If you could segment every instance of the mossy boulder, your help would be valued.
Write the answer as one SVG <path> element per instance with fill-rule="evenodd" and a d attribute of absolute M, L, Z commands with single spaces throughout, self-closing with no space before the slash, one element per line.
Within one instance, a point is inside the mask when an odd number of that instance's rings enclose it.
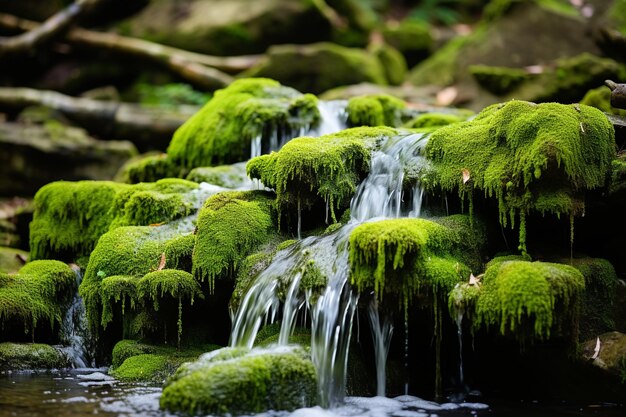
<path fill-rule="evenodd" d="M 434 113 L 428 113 L 420 114 L 404 124 L 403 127 L 413 129 L 434 129 L 467 120 L 468 117 L 474 113 L 468 112 L 467 114 L 461 113 Z"/>
<path fill-rule="evenodd" d="M 69 367 L 70 363 L 67 357 L 62 353 L 50 345 L 44 344 L 21 344 L 5 342 L 0 344 L 0 372 L 26 370 L 45 370 L 60 369 Z"/>
<path fill-rule="evenodd" d="M 371 47 L 370 51 L 380 62 L 384 70 L 384 74 L 388 84 L 394 86 L 401 85 L 405 80 L 407 73 L 407 64 L 402 54 L 395 48 L 385 43 Z"/>
<path fill-rule="evenodd" d="M 301 0 L 290 0 L 282 1 L 266 0 L 251 3 L 245 0 L 197 0 L 187 1 L 183 4 L 172 0 L 164 0 L 156 2 L 152 2 L 139 13 L 119 25 L 119 30 L 132 36 L 144 38 L 165 44 L 203 53 L 219 55 L 231 55 L 255 53 L 262 53 L 270 45 L 288 43 L 307 43 L 329 39 L 331 34 L 331 25 L 319 8 L 316 2 Z"/>
<path fill-rule="evenodd" d="M 398 23 L 387 23 L 382 30 L 382 35 L 387 43 L 402 53 L 406 60 L 407 66 L 412 67 L 429 55 L 431 49 L 434 45 L 434 43 L 429 26 L 423 23 L 409 20 L 404 20 Z"/>
<path fill-rule="evenodd" d="M 0 323 L 6 330 L 5 337 L 10 337 L 14 331 L 23 330 L 31 333 L 33 340 L 35 337 L 35 330 L 39 323 L 48 323 L 51 328 L 62 323 L 65 308 L 73 296 L 76 285 L 76 274 L 68 265 L 59 261 L 49 260 L 31 261 L 23 266 L 17 274 L 8 274 L 0 273 Z"/>
<path fill-rule="evenodd" d="M 363 127 L 350 129 L 316 138 L 310 137 L 300 137 L 289 142 L 278 152 L 252 159 L 247 165 L 248 175 L 252 178 L 260 179 L 265 186 L 273 188 L 276 192 L 278 206 L 283 207 L 309 207 L 316 203 L 328 204 L 334 220 L 336 208 L 345 208 L 354 193 L 359 182 L 369 171 L 370 154 L 383 139 L 398 134 L 395 129 L 383 127 Z"/>
<path fill-rule="evenodd" d="M 516 216 L 520 218 L 520 249 L 525 252 L 525 215 L 531 212 L 570 216 L 582 215 L 584 208 L 584 195 L 586 191 L 605 186 L 610 177 L 611 163 L 615 156 L 614 130 L 604 114 L 597 109 L 583 105 L 538 104 L 520 101 L 512 101 L 487 107 L 473 120 L 440 128 L 433 133 L 426 147 L 426 154 L 432 164 L 423 181 L 426 187 L 458 192 L 461 197 L 469 196 L 471 212 L 473 190 L 478 190 L 486 196 L 497 200 L 502 224 L 506 227 L 508 219 L 514 224 Z"/>
<path fill-rule="evenodd" d="M 595 88 L 588 91 L 580 101 L 580 103 L 594 107 L 604 112 L 621 116 L 626 117 L 626 110 L 619 109 L 612 107 L 610 103 L 611 91 L 607 86 L 603 86 L 601 87 Z"/>
<path fill-rule="evenodd" d="M 504 95 L 517 87 L 526 80 L 530 78 L 530 74 L 526 70 L 518 68 L 497 67 L 482 65 L 472 65 L 468 69 L 480 86 L 496 95 Z"/>
<path fill-rule="evenodd" d="M 246 172 L 246 163 L 243 162 L 230 165 L 224 165 L 212 167 L 198 167 L 191 170 L 186 178 L 191 181 L 199 183 L 204 182 L 221 187 L 232 189 L 242 188 L 251 184 Z"/>
<path fill-rule="evenodd" d="M 263 60 L 249 70 L 245 72 L 245 76 L 256 77 L 266 77 L 278 80 L 284 84 L 302 91 L 317 94 L 338 86 L 366 82 L 385 85 L 388 83 L 383 66 L 378 58 L 373 54 L 361 49 L 344 47 L 330 43 L 317 43 L 305 46 L 295 45 L 280 45 L 271 47 L 267 52 Z"/>
<path fill-rule="evenodd" d="M 581 354 L 583 360 L 587 361 L 591 361 L 593 365 L 610 373 L 619 378 L 623 384 L 626 379 L 626 335 L 616 331 L 601 334 L 587 341 L 582 345 Z M 595 359 L 597 345 L 599 341 L 600 347 L 599 351 Z"/>
<path fill-rule="evenodd" d="M 175 132 L 167 151 L 168 159 L 176 166 L 186 170 L 196 167 L 235 163 L 247 160 L 250 156 L 254 138 L 260 139 L 260 152 L 264 149 L 277 149 L 281 141 L 289 140 L 299 131 L 315 125 L 319 119 L 316 96 L 308 94 L 303 95 L 291 88 L 281 86 L 277 81 L 266 79 L 239 79 L 225 89 L 217 91 L 210 101 Z"/>
<path fill-rule="evenodd" d="M 273 196 L 263 192 L 250 191 L 246 192 L 233 192 L 220 193 L 208 199 L 200 211 L 197 222 L 196 243 L 193 255 L 193 273 L 201 280 L 207 279 L 209 283 L 209 291 L 213 291 L 217 277 L 230 277 L 248 255 L 261 245 L 268 242 L 273 235 L 276 223 L 275 211 L 273 207 Z"/>
<path fill-rule="evenodd" d="M 179 178 L 183 177 L 186 171 L 172 163 L 171 159 L 164 153 L 156 152 L 139 155 L 130 159 L 123 165 L 120 168 L 116 174 L 115 181 L 131 184 L 142 182 L 154 182 L 163 178 Z"/>
<path fill-rule="evenodd" d="M 396 127 L 402 124 L 403 120 L 404 112 L 407 106 L 405 101 L 386 94 L 373 94 L 354 97 L 349 100 L 346 109 L 349 125 L 354 127 L 361 126 L 387 126 Z"/>
<path fill-rule="evenodd" d="M 284 347 L 276 350 L 254 351 L 248 352 L 238 347 L 229 355 L 230 348 L 201 356 L 197 362 L 183 365 L 166 384 L 160 402 L 161 408 L 171 411 L 185 412 L 191 414 L 211 414 L 215 415 L 236 414 L 250 414 L 273 410 L 290 410 L 315 405 L 317 393 L 316 373 L 313 364 L 304 352 L 300 349 Z"/>
<path fill-rule="evenodd" d="M 482 268 L 480 255 L 485 243 L 484 231 L 477 223 L 473 228 L 468 217 L 458 215 L 446 218 L 430 220 L 415 218 L 392 219 L 365 223 L 358 226 L 351 232 L 349 259 L 352 283 L 361 293 L 372 288 L 380 300 L 390 297 L 393 301 L 406 304 L 421 290 L 426 293 L 447 294 L 458 282 L 468 279 L 471 272 L 477 272 Z"/>

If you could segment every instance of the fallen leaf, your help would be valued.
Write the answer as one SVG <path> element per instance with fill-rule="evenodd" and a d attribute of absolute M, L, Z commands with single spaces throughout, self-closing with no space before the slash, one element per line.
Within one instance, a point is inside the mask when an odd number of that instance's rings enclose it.
<path fill-rule="evenodd" d="M 474 276 L 471 272 L 469 280 L 469 285 L 478 285 L 480 284 L 480 280 L 482 277 L 482 275 L 476 276 L 478 277 Z"/>
<path fill-rule="evenodd" d="M 436 100 L 438 105 L 443 106 L 448 106 L 452 104 L 458 95 L 458 90 L 454 87 L 447 87 L 437 93 Z"/>
<path fill-rule="evenodd" d="M 159 271 L 165 268 L 166 260 L 166 258 L 165 253 L 162 253 L 160 263 L 157 269 L 157 271 Z"/>
<path fill-rule="evenodd" d="M 596 345 L 594 351 L 594 353 L 591 359 L 597 359 L 599 355 L 601 347 L 601 343 L 599 337 L 597 337 Z"/>
<path fill-rule="evenodd" d="M 462 179 L 464 184 L 468 182 L 470 179 L 470 172 L 469 170 L 464 168 L 464 169 L 461 170 L 462 174 Z"/>
<path fill-rule="evenodd" d="M 579 127 L 580 125 L 580 129 L 582 133 L 586 133 L 585 132 L 582 122 L 580 122 Z"/>
<path fill-rule="evenodd" d="M 161 223 L 154 223 L 148 225 L 151 227 L 156 227 L 161 226 L 165 223 L 163 222 L 159 222 Z"/>
<path fill-rule="evenodd" d="M 544 72 L 544 67 L 540 65 L 533 65 L 525 67 L 526 72 L 529 74 L 540 74 Z"/>

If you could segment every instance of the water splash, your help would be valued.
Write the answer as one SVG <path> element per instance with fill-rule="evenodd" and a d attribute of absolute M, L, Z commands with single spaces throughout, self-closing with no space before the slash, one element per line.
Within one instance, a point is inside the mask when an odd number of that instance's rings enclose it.
<path fill-rule="evenodd" d="M 370 322 L 372 335 L 374 346 L 377 381 L 377 396 L 385 396 L 386 392 L 386 363 L 393 331 L 393 326 L 390 320 L 386 316 L 381 325 L 377 299 L 375 295 L 368 307 L 368 315 Z"/>
<path fill-rule="evenodd" d="M 89 358 L 94 356 L 88 352 L 87 344 L 90 337 L 83 300 L 77 291 L 82 281 L 82 274 L 80 268 L 74 264 L 71 266 L 76 275 L 76 291 L 63 319 L 60 331 L 60 337 L 63 343 L 61 349 L 71 362 L 73 368 L 84 368 L 95 365 L 90 362 Z"/>

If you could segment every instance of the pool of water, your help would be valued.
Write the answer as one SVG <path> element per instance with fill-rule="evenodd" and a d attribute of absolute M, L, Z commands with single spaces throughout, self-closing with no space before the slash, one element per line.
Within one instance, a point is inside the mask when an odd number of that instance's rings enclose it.
<path fill-rule="evenodd" d="M 106 375 L 106 369 L 81 369 L 48 373 L 14 373 L 0 376 L 0 417 L 31 417 L 35 416 L 66 417 L 100 416 L 151 417 L 170 417 L 175 415 L 159 410 L 160 387 L 141 384 L 127 384 L 116 381 Z M 437 403 L 410 396 L 402 396 L 391 399 L 382 397 L 367 398 L 361 397 L 348 397 L 343 406 L 330 410 L 325 410 L 318 407 L 302 409 L 291 412 L 271 412 L 260 414 L 254 417 L 435 417 L 489 416 L 506 417 L 560 417 L 583 416 L 622 417 L 626 415 L 626 407 L 614 404 L 595 404 L 575 405 L 563 403 L 550 404 L 528 401 L 501 403 Z"/>

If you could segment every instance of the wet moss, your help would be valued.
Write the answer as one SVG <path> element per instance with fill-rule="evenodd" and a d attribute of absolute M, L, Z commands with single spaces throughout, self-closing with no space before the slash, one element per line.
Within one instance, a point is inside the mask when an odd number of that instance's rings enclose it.
<path fill-rule="evenodd" d="M 348 121 L 351 126 L 390 126 L 394 127 L 402 124 L 402 112 L 406 107 L 406 103 L 402 100 L 386 94 L 374 94 L 354 97 L 349 100 L 346 109 L 348 116 Z"/>
<path fill-rule="evenodd" d="M 528 72 L 524 69 L 503 67 L 495 67 L 483 65 L 473 65 L 469 67 L 469 71 L 479 84 L 488 91 L 498 95 L 502 95 L 507 93 L 514 89 L 529 78 Z"/>
<path fill-rule="evenodd" d="M 140 155 L 127 161 L 118 171 L 116 175 L 116 180 L 125 183 L 134 184 L 142 182 L 154 182 L 160 179 L 173 177 L 178 178 L 183 177 L 186 171 L 176 166 L 166 154 L 162 153 L 150 154 Z"/>
<path fill-rule="evenodd" d="M 247 165 L 248 175 L 252 178 L 260 179 L 263 184 L 274 189 L 277 196 L 277 203 L 280 208 L 309 207 L 321 200 L 330 206 L 331 215 L 334 221 L 336 208 L 345 208 L 356 189 L 357 184 L 369 169 L 370 153 L 382 139 L 397 133 L 394 129 L 381 127 L 364 127 L 351 129 L 317 138 L 302 137 L 291 140 L 278 152 L 252 159 Z"/>
<path fill-rule="evenodd" d="M 536 104 L 520 101 L 513 101 L 487 107 L 474 120 L 438 129 L 432 135 L 426 148 L 426 153 L 432 164 L 423 181 L 426 186 L 432 189 L 437 187 L 446 191 L 457 191 L 463 199 L 467 195 L 471 199 L 473 188 L 482 191 L 486 197 L 498 200 L 501 222 L 505 227 L 510 219 L 512 227 L 517 215 L 520 219 L 520 251 L 525 252 L 525 215 L 532 211 L 573 217 L 583 213 L 585 191 L 604 186 L 611 170 L 611 162 L 614 157 L 614 130 L 604 115 L 596 109 L 583 105 L 563 105 L 554 103 Z"/>
<path fill-rule="evenodd" d="M 268 242 L 274 234 L 274 230 L 276 222 L 272 196 L 266 193 L 250 191 L 252 192 L 225 192 L 217 194 L 206 200 L 198 216 L 195 248 L 193 254 L 193 273 L 201 280 L 207 279 L 209 284 L 209 292 L 214 290 L 216 278 L 220 276 L 228 277 L 232 276 L 246 256 L 263 244 Z"/>
<path fill-rule="evenodd" d="M 513 261 L 506 261 L 496 258 L 487 265 L 480 294 L 476 301 L 474 320 L 474 326 L 484 325 L 497 327 L 502 334 L 511 334 L 521 340 L 528 339 L 548 339 L 556 329 L 556 334 L 567 333 L 577 338 L 577 321 L 579 305 L 585 286 L 584 276 L 572 266 L 545 262 Z"/>
<path fill-rule="evenodd" d="M 181 369 L 166 383 L 159 405 L 164 409 L 192 414 L 212 414 L 216 415 L 256 413 L 271 410 L 292 410 L 313 405 L 315 401 L 317 388 L 315 367 L 301 350 L 291 349 L 284 349 L 279 351 L 254 352 L 241 356 L 243 352 L 236 352 L 235 358 L 231 355 L 217 354 L 201 357 L 197 363 L 188 365 Z"/>
<path fill-rule="evenodd" d="M 610 101 L 611 94 L 611 90 L 605 86 L 603 86 L 588 91 L 582 99 L 580 103 L 596 108 L 606 113 L 608 113 L 622 116 L 626 116 L 626 110 L 618 109 L 611 106 Z"/>
<path fill-rule="evenodd" d="M 34 331 L 40 321 L 48 321 L 52 329 L 55 324 L 62 324 L 64 308 L 73 295 L 76 284 L 76 274 L 66 263 L 52 260 L 37 260 L 29 263 L 22 267 L 17 274 L 0 274 L 0 323 L 4 327 L 8 322 L 18 325 L 23 324 L 25 332 L 30 331 L 34 340 Z"/>
<path fill-rule="evenodd" d="M 69 361 L 63 354 L 51 346 L 46 344 L 21 344 L 5 342 L 0 344 L 0 371 L 33 370 L 40 370 L 44 369 L 48 370 L 65 368 L 69 366 Z"/>
<path fill-rule="evenodd" d="M 125 360 L 133 356 L 151 353 L 155 353 L 157 349 L 155 346 L 143 343 L 136 340 L 125 339 L 116 343 L 112 352 L 112 359 L 111 368 L 114 369 L 118 368 Z"/>
<path fill-rule="evenodd" d="M 310 127 L 318 122 L 317 99 L 311 95 L 303 95 L 293 89 L 282 86 L 274 80 L 260 79 L 241 79 L 234 82 L 227 88 L 217 91 L 214 96 L 203 108 L 180 127 L 175 133 L 167 151 L 168 157 L 175 165 L 188 170 L 195 167 L 234 163 L 247 160 L 250 156 L 251 142 L 255 137 L 266 136 L 272 132 L 289 130 L 296 133 L 302 128 Z"/>
<path fill-rule="evenodd" d="M 403 125 L 403 127 L 413 129 L 436 128 L 467 120 L 467 116 L 457 114 L 435 113 L 427 113 L 419 115 Z"/>
<path fill-rule="evenodd" d="M 433 45 L 433 39 L 430 32 L 430 28 L 425 24 L 408 20 L 404 20 L 398 24 L 385 26 L 382 30 L 382 34 L 386 42 L 401 52 L 406 59 L 408 65 L 412 67 L 428 55 Z"/>

